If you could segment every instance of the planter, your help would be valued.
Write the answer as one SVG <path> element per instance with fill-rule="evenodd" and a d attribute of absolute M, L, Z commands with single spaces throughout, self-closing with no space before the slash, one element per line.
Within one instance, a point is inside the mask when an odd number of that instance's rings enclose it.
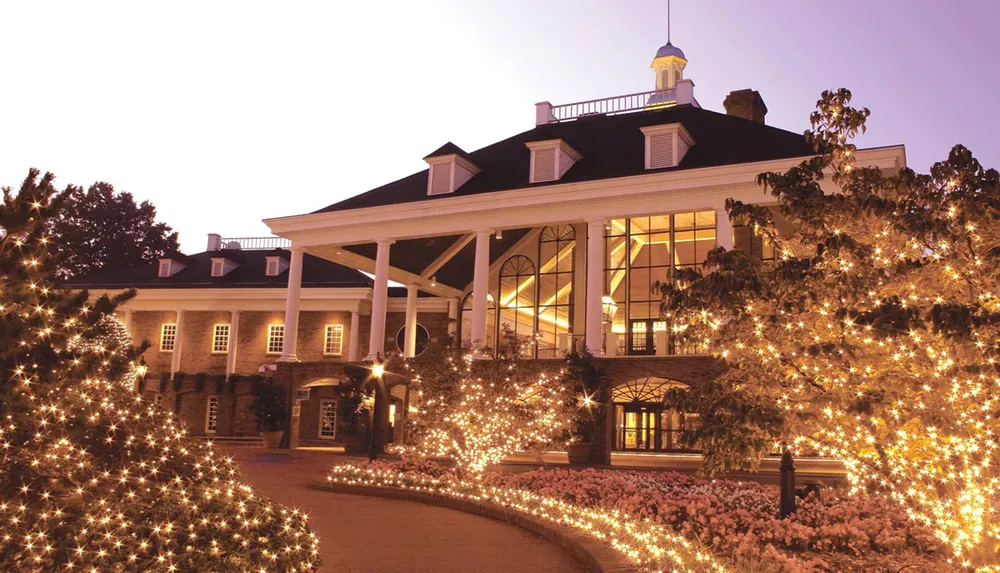
<path fill-rule="evenodd" d="M 366 453 L 369 445 L 362 435 L 358 434 L 345 434 L 342 438 L 342 442 L 344 446 L 346 454 L 353 454 L 358 455 Z"/>
<path fill-rule="evenodd" d="M 270 432 L 261 432 L 265 446 L 271 449 L 279 448 L 280 447 L 284 432 L 282 431 L 274 431 Z"/>
<path fill-rule="evenodd" d="M 592 442 L 576 442 L 567 446 L 567 454 L 570 465 L 585 465 L 589 463 L 590 454 L 592 449 Z"/>

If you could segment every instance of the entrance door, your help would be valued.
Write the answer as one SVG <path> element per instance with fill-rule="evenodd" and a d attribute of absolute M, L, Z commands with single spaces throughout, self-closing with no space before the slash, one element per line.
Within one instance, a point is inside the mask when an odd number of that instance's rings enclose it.
<path fill-rule="evenodd" d="M 336 429 L 337 401 L 333 400 L 322 400 L 320 407 L 320 415 L 319 438 L 324 439 L 336 439 Z"/>
<path fill-rule="evenodd" d="M 656 350 L 653 325 L 654 321 L 651 319 L 637 319 L 631 321 L 627 340 L 628 344 L 628 355 L 654 355 Z"/>
<path fill-rule="evenodd" d="M 655 404 L 636 403 L 624 405 L 621 442 L 623 450 L 654 451 L 660 449 L 659 438 L 659 423 L 661 407 Z"/>

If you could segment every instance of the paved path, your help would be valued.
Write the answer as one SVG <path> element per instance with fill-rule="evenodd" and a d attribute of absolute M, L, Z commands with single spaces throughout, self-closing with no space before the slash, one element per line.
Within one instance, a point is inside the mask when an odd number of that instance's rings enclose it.
<path fill-rule="evenodd" d="M 343 457 L 318 452 L 270 453 L 256 448 L 234 448 L 228 451 L 239 463 L 246 478 L 262 493 L 281 503 L 302 508 L 309 514 L 311 528 L 321 537 L 322 573 L 507 573 L 511 572 L 574 573 L 582 570 L 581 565 L 561 549 L 541 538 L 518 527 L 479 516 L 419 503 L 379 498 L 329 493 L 308 488 L 309 484 L 325 478 L 327 469 Z"/>

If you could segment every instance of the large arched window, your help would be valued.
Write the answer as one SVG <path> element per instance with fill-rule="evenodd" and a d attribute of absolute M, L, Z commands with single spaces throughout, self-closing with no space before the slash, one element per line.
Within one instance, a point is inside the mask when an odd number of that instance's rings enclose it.
<path fill-rule="evenodd" d="M 500 270 L 500 301 L 499 332 L 503 334 L 507 328 L 517 337 L 532 337 L 534 333 L 536 302 L 536 279 L 535 266 L 528 257 L 521 255 L 515 255 L 506 260 Z"/>
<path fill-rule="evenodd" d="M 537 354 L 538 358 L 557 358 L 571 350 L 573 302 L 574 259 L 576 241 L 574 227 L 568 224 L 544 227 L 539 236 L 538 303 L 538 345 Z"/>
<path fill-rule="evenodd" d="M 472 347 L 472 319 L 473 297 L 471 292 L 463 299 L 460 329 L 459 335 L 463 349 Z M 494 296 L 488 292 L 487 297 L 486 326 L 486 340 L 482 347 L 490 350 L 494 347 L 495 320 L 496 314 L 496 302 Z"/>

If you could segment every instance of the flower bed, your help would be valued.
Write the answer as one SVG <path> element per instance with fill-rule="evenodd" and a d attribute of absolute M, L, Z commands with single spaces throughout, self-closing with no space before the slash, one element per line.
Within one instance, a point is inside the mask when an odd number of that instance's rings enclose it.
<path fill-rule="evenodd" d="M 482 485 L 506 492 L 525 491 L 577 507 L 615 511 L 641 522 L 656 524 L 728 560 L 734 569 L 758 572 L 804 573 L 828 571 L 898 571 L 935 573 L 960 569 L 949 561 L 946 551 L 929 530 L 909 520 L 905 512 L 891 501 L 876 497 L 851 496 L 840 490 L 827 489 L 799 500 L 797 512 L 785 520 L 778 518 L 778 487 L 748 482 L 703 479 L 671 472 L 645 472 L 589 469 L 545 469 L 512 475 L 488 475 Z M 431 463 L 380 462 L 365 467 L 447 483 L 464 483 L 462 477 L 448 469 Z"/>
<path fill-rule="evenodd" d="M 502 486 L 491 486 L 474 479 L 463 479 L 450 472 L 436 472 L 439 477 L 414 471 L 400 471 L 399 465 L 376 463 L 365 466 L 343 465 L 335 466 L 328 478 L 329 483 L 350 486 L 392 488 L 489 505 L 574 529 L 578 532 L 591 536 L 613 548 L 635 565 L 639 572 L 682 571 L 686 573 L 726 573 L 730 570 L 692 542 L 660 525 L 625 515 L 618 511 L 600 508 L 587 508 L 522 489 Z"/>

